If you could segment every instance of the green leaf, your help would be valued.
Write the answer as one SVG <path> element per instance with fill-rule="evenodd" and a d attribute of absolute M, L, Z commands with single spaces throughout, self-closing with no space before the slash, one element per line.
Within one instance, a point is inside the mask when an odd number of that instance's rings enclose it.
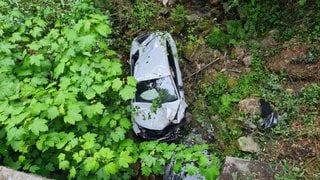
<path fill-rule="evenodd" d="M 38 169 L 39 171 L 40 167 L 36 165 L 32 165 L 31 167 L 30 165 L 29 171 L 33 173 L 35 173 Z"/>
<path fill-rule="evenodd" d="M 33 131 L 33 133 L 38 136 L 39 134 L 39 132 L 44 132 L 48 130 L 48 126 L 46 125 L 47 121 L 45 119 L 35 118 L 29 126 L 29 131 L 30 129 L 32 133 Z"/>
<path fill-rule="evenodd" d="M 83 112 L 84 110 L 84 114 L 88 116 L 90 118 L 91 118 L 95 115 L 100 114 L 102 114 L 104 109 L 105 109 L 104 105 L 100 102 L 99 102 L 95 104 L 90 106 L 85 106 Z"/>
<path fill-rule="evenodd" d="M 117 173 L 119 168 L 114 162 L 112 162 L 108 163 L 105 167 L 105 170 L 107 175 L 112 175 Z"/>
<path fill-rule="evenodd" d="M 121 87 L 123 83 L 122 82 L 120 79 L 121 78 L 117 78 L 113 80 L 112 83 L 112 89 L 116 91 L 118 91 Z"/>
<path fill-rule="evenodd" d="M 64 72 L 65 64 L 66 63 L 62 62 L 58 64 L 54 69 L 54 77 L 56 80 L 59 76 L 60 75 Z"/>
<path fill-rule="evenodd" d="M 124 139 L 125 138 L 125 134 L 126 132 L 123 128 L 117 127 L 114 132 L 113 130 L 110 135 L 112 139 L 116 142 L 120 142 L 119 141 Z"/>
<path fill-rule="evenodd" d="M 70 165 L 69 161 L 65 160 L 64 160 L 60 162 L 59 163 L 59 169 L 65 170 L 69 168 L 69 163 Z"/>
<path fill-rule="evenodd" d="M 37 54 L 39 55 L 34 55 L 30 56 L 30 64 L 33 65 L 40 66 L 42 60 L 44 60 L 44 58 L 43 54 Z"/>
<path fill-rule="evenodd" d="M 121 119 L 119 123 L 120 123 L 120 126 L 126 129 L 130 129 L 132 124 L 131 123 L 127 118 L 122 118 L 124 119 Z"/>
<path fill-rule="evenodd" d="M 55 106 L 53 106 L 48 109 L 48 113 L 47 117 L 52 120 L 53 119 L 57 117 L 58 115 L 59 117 L 59 111 L 57 107 Z"/>
<path fill-rule="evenodd" d="M 94 171 L 98 169 L 99 168 L 99 164 L 96 160 L 96 159 L 92 157 L 89 157 L 85 159 L 84 163 L 84 167 L 85 171 L 89 172 L 90 171 Z"/>
<path fill-rule="evenodd" d="M 127 79 L 127 84 L 131 86 L 135 87 L 137 83 L 137 81 L 134 77 L 130 76 L 128 76 Z"/>
<path fill-rule="evenodd" d="M 81 121 L 82 119 L 82 115 L 78 113 L 82 111 L 81 110 L 77 104 L 72 104 L 68 106 L 68 112 L 66 116 L 64 118 L 64 122 L 71 124 L 73 124 L 74 125 L 76 121 Z"/>
<path fill-rule="evenodd" d="M 72 178 L 74 178 L 76 175 L 76 171 L 75 167 L 72 166 L 69 172 L 69 176 Z"/>
<path fill-rule="evenodd" d="M 30 32 L 30 33 L 33 37 L 37 37 L 41 36 L 42 29 L 40 27 L 37 27 L 33 28 Z"/>
<path fill-rule="evenodd" d="M 80 48 L 82 50 L 87 50 L 91 48 L 91 47 L 95 45 L 96 41 L 95 35 L 91 34 L 83 36 L 82 36 L 78 38 L 79 49 Z"/>
<path fill-rule="evenodd" d="M 129 154 L 131 153 L 127 151 L 122 151 L 120 154 L 119 160 L 118 162 L 121 167 L 128 168 L 130 163 L 133 163 L 134 161 L 134 160 Z"/>
<path fill-rule="evenodd" d="M 121 89 L 119 93 L 122 99 L 124 100 L 128 100 L 134 98 L 136 90 L 137 89 L 131 86 L 127 85 L 122 89 Z"/>
<path fill-rule="evenodd" d="M 102 24 L 103 23 L 99 24 L 99 25 L 95 27 L 95 30 L 101 35 L 105 37 L 107 37 L 110 33 L 111 35 L 111 28 L 106 24 Z"/>
<path fill-rule="evenodd" d="M 199 170 L 196 166 L 189 164 L 186 165 L 186 172 L 187 170 L 188 174 L 193 175 L 199 172 Z"/>
<path fill-rule="evenodd" d="M 220 169 L 219 166 L 217 166 L 213 164 L 213 166 L 212 164 L 209 168 L 207 167 L 202 169 L 204 170 L 201 170 L 201 174 L 206 177 L 206 179 L 210 180 L 214 180 L 218 178 L 216 177 L 218 177 L 220 173 Z"/>

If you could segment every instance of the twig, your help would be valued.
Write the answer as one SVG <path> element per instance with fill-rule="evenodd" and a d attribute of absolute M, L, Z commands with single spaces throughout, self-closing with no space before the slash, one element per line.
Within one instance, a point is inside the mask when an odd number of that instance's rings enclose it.
<path fill-rule="evenodd" d="M 199 70 L 193 73 L 189 76 L 183 79 L 183 81 L 185 81 L 189 79 L 195 75 L 199 73 L 211 65 L 219 60 L 219 58 L 218 58 L 213 61 L 207 64 Z"/>
<path fill-rule="evenodd" d="M 295 92 L 296 96 L 299 96 L 299 91 L 295 83 L 290 75 L 287 70 L 286 68 L 285 70 L 288 76 L 290 82 Z"/>

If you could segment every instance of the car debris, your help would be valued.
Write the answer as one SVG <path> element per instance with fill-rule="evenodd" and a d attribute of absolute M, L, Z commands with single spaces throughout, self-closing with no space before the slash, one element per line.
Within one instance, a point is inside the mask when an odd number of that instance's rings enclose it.
<path fill-rule="evenodd" d="M 265 99 L 261 99 L 259 100 L 261 112 L 261 118 L 263 118 L 263 121 L 264 122 L 260 123 L 260 128 L 265 129 L 275 127 L 277 123 L 281 120 L 281 118 L 276 111 L 273 110 L 269 102 L 268 103 Z"/>
<path fill-rule="evenodd" d="M 155 33 L 144 34 L 137 37 L 133 40 L 130 55 L 131 74 L 138 81 L 137 85 L 137 89 L 135 97 L 132 101 L 132 105 L 135 111 L 132 115 L 133 119 L 133 131 L 139 136 L 145 139 L 150 140 L 173 141 L 178 137 L 180 129 L 186 122 L 187 105 L 185 101 L 181 71 L 178 63 L 177 50 L 175 42 L 169 33 L 163 32 L 153 32 Z"/>

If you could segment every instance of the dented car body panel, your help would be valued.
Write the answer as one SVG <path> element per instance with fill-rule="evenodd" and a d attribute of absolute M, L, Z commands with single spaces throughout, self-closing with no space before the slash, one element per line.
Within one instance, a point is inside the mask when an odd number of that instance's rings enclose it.
<path fill-rule="evenodd" d="M 132 102 L 135 111 L 132 116 L 134 121 L 133 130 L 137 135 L 146 139 L 150 139 L 167 140 L 176 138 L 176 134 L 183 122 L 185 115 L 187 106 L 184 95 L 182 78 L 177 56 L 177 48 L 170 34 L 161 32 L 155 32 L 155 33 L 140 35 L 133 40 L 130 56 L 131 74 L 138 80 L 136 96 Z M 156 100 L 160 105 L 154 110 L 152 106 Z"/>

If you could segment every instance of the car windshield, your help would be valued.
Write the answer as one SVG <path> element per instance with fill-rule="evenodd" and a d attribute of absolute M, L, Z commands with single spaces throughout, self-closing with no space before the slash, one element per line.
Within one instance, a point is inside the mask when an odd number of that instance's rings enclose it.
<path fill-rule="evenodd" d="M 162 78 L 149 80 L 147 81 L 142 81 L 137 84 L 136 101 L 137 102 L 151 102 L 156 99 L 160 98 L 161 103 L 170 102 L 176 101 L 178 98 L 174 86 L 174 84 L 169 76 L 167 76 Z"/>

